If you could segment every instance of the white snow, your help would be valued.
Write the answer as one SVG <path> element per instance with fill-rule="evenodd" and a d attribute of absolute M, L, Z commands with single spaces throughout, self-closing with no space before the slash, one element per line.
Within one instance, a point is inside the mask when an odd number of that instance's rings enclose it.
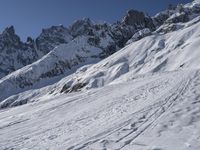
<path fill-rule="evenodd" d="M 151 33 L 153 34 L 138 41 L 133 41 L 125 47 L 109 57 L 95 64 L 91 64 L 88 62 L 96 62 L 97 58 L 90 57 L 102 52 L 102 50 L 85 43 L 88 38 L 80 37 L 65 45 L 61 45 L 38 61 L 15 72 L 7 76 L 0 80 L 0 107 L 9 107 L 5 109 L 0 109 L 0 150 L 9 150 L 13 149 L 20 150 L 31 149 L 35 150 L 42 149 L 58 150 L 62 149 L 73 150 L 200 150 L 200 144 L 200 50 L 200 19 L 197 17 L 186 23 L 180 23 L 181 28 L 179 30 L 165 34 Z M 51 84 L 37 88 L 25 88 L 19 89 L 18 83 L 28 83 L 33 80 L 40 85 L 41 75 L 51 70 L 58 61 L 69 61 L 71 65 L 78 59 L 77 55 L 88 59 L 85 64 L 90 65 L 82 66 L 84 63 L 80 61 L 82 67 L 74 71 L 74 73 L 67 70 L 65 76 L 61 80 L 57 79 Z M 103 47 L 108 40 L 113 41 L 106 36 L 100 43 Z M 199 4 L 200 1 L 196 1 L 183 7 L 192 7 Z M 72 91 L 76 87 L 75 92 L 71 93 L 66 92 Z M 23 82 L 19 82 L 18 79 L 23 79 Z M 62 92 L 63 89 L 67 90 Z"/>
<path fill-rule="evenodd" d="M 70 77 L 71 78 L 67 77 L 61 80 L 56 86 L 56 90 L 57 90 L 63 87 L 63 84 L 67 84 L 68 86 L 72 86 L 81 83 L 89 83 L 89 85 L 83 88 L 87 88 L 95 87 L 100 87 L 110 83 L 114 80 L 123 75 L 128 77 L 125 78 L 130 78 L 129 75 L 130 73 L 130 76 L 143 74 L 161 72 L 178 70 L 199 69 L 200 59 L 198 59 L 200 56 L 199 45 L 200 35 L 199 37 L 200 27 L 199 29 L 200 22 L 191 20 L 193 21 L 184 24 L 185 27 L 182 29 L 171 33 L 165 34 L 155 34 L 142 39 L 131 44 L 122 49 L 109 57 L 98 63 L 87 67 L 87 69 L 81 72 L 77 72 Z M 117 72 L 115 68 L 119 68 L 119 65 L 121 69 L 117 69 Z M 193 24 L 189 26 L 188 24 Z M 193 20 L 197 20 L 196 18 Z M 129 74 L 125 74 L 129 72 Z"/>
<path fill-rule="evenodd" d="M 50 72 L 58 73 L 59 76 L 60 71 L 62 71 L 66 73 L 71 72 L 72 72 L 73 67 L 74 69 L 81 65 L 93 63 L 100 59 L 96 58 L 92 58 L 91 56 L 93 56 L 97 55 L 102 52 L 102 50 L 96 47 L 94 47 L 90 45 L 85 41 L 87 41 L 87 37 L 78 37 L 72 41 L 67 44 L 64 44 L 60 45 L 43 57 L 39 60 L 32 64 L 24 67 L 23 68 L 16 71 L 1 79 L 0 80 L 0 101 L 14 94 L 17 94 L 31 88 L 24 88 L 23 85 L 27 85 L 31 86 L 40 81 L 43 75 L 47 74 Z M 22 88 L 19 88 L 19 86 L 22 86 Z M 59 64 L 60 66 L 57 65 Z M 6 89 L 4 88 L 7 87 Z"/>
<path fill-rule="evenodd" d="M 126 44 L 126 45 L 131 44 L 131 43 L 141 39 L 142 38 L 151 34 L 151 32 L 149 28 L 144 28 L 146 29 L 143 29 L 135 33 L 132 37 Z"/>
<path fill-rule="evenodd" d="M 125 150 L 136 149 L 140 150 L 157 149 L 169 150 L 173 149 L 180 150 L 189 149 L 196 150 L 200 148 L 200 107 L 199 103 L 200 71 L 176 71 L 174 72 L 164 73 L 157 75 L 150 75 L 146 77 L 141 77 L 131 81 L 107 86 L 103 88 L 65 95 L 61 95 L 56 97 L 48 96 L 41 97 L 40 101 L 17 107 L 0 111 L 0 149 L 77 149 L 92 149 L 96 150 L 103 149 L 121 149 Z"/>

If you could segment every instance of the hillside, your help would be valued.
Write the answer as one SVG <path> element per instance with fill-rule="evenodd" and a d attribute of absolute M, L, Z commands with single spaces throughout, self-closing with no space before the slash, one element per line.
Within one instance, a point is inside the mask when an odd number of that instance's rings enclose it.
<path fill-rule="evenodd" d="M 30 64 L 20 68 L 1 78 L 0 83 L 0 149 L 56 149 L 79 150 L 129 150 L 133 149 L 140 150 L 200 150 L 200 66 L 200 44 L 200 1 L 196 0 L 190 3 L 174 7 L 159 13 L 153 17 L 146 16 L 138 11 L 130 10 L 120 23 L 99 25 L 87 19 L 77 21 L 68 28 L 63 27 L 58 31 L 58 27 L 53 27 L 54 33 L 50 40 L 44 36 L 49 36 L 50 31 L 46 29 L 38 39 L 44 42 L 37 48 L 38 58 Z M 60 43 L 60 39 L 64 37 L 65 41 Z"/>

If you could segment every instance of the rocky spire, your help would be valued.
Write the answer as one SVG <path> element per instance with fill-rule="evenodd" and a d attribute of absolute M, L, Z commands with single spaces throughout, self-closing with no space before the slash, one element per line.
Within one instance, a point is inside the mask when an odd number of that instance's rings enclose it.
<path fill-rule="evenodd" d="M 131 9 L 132 10 L 127 11 L 127 13 L 125 17 L 124 17 L 122 22 L 127 25 L 132 25 L 139 24 L 143 22 L 144 22 L 145 16 L 143 12 L 141 12 Z"/>
<path fill-rule="evenodd" d="M 122 24 L 130 26 L 133 26 L 137 28 L 148 28 L 152 30 L 155 28 L 155 27 L 151 18 L 151 17 L 146 16 L 144 13 L 136 10 L 130 9 L 132 10 L 127 11 L 127 13 L 123 19 L 122 22 Z"/>
<path fill-rule="evenodd" d="M 3 34 L 7 34 L 14 35 L 15 33 L 15 31 L 14 26 L 9 26 L 11 27 L 7 27 L 3 32 Z"/>

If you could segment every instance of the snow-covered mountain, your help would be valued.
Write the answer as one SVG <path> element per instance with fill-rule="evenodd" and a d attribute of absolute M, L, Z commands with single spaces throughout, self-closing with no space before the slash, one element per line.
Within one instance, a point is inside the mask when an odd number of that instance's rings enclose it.
<path fill-rule="evenodd" d="M 112 25 L 104 24 L 95 24 L 89 19 L 85 19 L 77 21 L 73 24 L 68 29 L 62 26 L 52 27 L 49 29 L 43 30 L 42 34 L 36 39 L 37 51 L 40 49 L 40 53 L 48 53 L 41 58 L 41 59 L 10 74 L 0 80 L 0 101 L 3 101 L 2 107 L 12 105 L 13 101 L 15 101 L 12 96 L 19 93 L 24 92 L 33 88 L 41 88 L 45 85 L 53 84 L 54 88 L 51 90 L 59 93 L 77 91 L 81 89 L 87 89 L 101 87 L 111 82 L 124 74 L 135 74 L 133 75 L 165 71 L 171 71 L 186 68 L 197 68 L 199 62 L 198 58 L 198 43 L 199 21 L 198 8 L 200 8 L 198 3 L 192 2 L 194 3 L 183 5 L 181 10 L 188 13 L 189 21 L 186 22 L 182 20 L 171 23 L 181 26 L 173 32 L 167 33 L 160 32 L 166 24 L 169 24 L 168 20 L 180 11 L 180 5 L 173 9 L 173 14 L 166 19 L 161 26 L 154 30 L 153 19 L 161 15 L 158 14 L 152 19 L 144 15 L 143 13 L 131 10 L 127 12 L 127 15 L 123 18 L 121 23 L 117 23 Z M 117 52 L 115 51 L 126 44 L 126 46 Z M 102 58 L 107 58 L 100 62 L 99 62 Z M 10 95 L 12 100 L 11 102 L 9 99 Z M 168 11 L 165 11 L 160 14 L 166 13 Z M 191 53 L 190 49 L 194 49 Z M 56 47 L 51 51 L 50 49 Z M 88 64 L 95 64 L 86 66 Z M 82 66 L 82 68 L 77 69 Z M 61 78 L 62 80 L 58 82 Z"/>
<path fill-rule="evenodd" d="M 6 75 L 35 61 L 38 59 L 38 54 L 36 50 L 34 49 L 34 45 L 33 45 L 30 40 L 29 43 L 25 43 L 21 42 L 20 38 L 15 34 L 15 31 L 13 26 L 6 28 L 0 35 L 0 74 L 0 78 Z"/>
<path fill-rule="evenodd" d="M 26 43 L 20 42 L 19 36 L 15 35 L 13 27 L 7 29 L 1 35 L 6 42 L 9 38 L 14 37 L 9 47 L 4 47 L 5 53 L 11 48 L 20 49 L 21 54 L 27 46 L 29 51 L 33 51 L 34 55 L 29 52 L 30 56 L 36 56 L 27 63 L 16 68 L 8 75 L 4 74 L 0 81 L 0 149 L 62 149 L 75 150 L 80 149 L 87 150 L 114 149 L 130 150 L 134 149 L 139 150 L 169 150 L 173 149 L 180 150 L 200 150 L 200 113 L 199 98 L 200 50 L 200 1 L 196 0 L 184 5 L 170 6 L 168 10 L 162 12 L 153 17 L 146 16 L 144 13 L 132 10 L 128 11 L 122 21 L 112 24 L 97 24 L 89 19 L 78 20 L 68 28 L 62 26 L 54 26 L 48 29 L 44 29 L 36 40 L 29 38 Z M 12 108 L 20 105 L 24 106 Z"/>
<path fill-rule="evenodd" d="M 0 35 L 0 56 L 1 60 L 0 69 L 0 78 L 1 78 L 12 72 L 32 63 L 39 59 L 48 53 L 56 47 L 62 44 L 66 44 L 73 41 L 77 38 L 84 36 L 89 39 L 85 41 L 86 46 L 89 42 L 89 44 L 95 47 L 102 49 L 102 53 L 99 57 L 104 58 L 112 54 L 125 45 L 125 44 L 132 35 L 139 30 L 147 27 L 152 30 L 154 29 L 154 25 L 152 19 L 141 12 L 131 10 L 133 11 L 128 11 L 126 16 L 124 17 L 123 21 L 112 24 L 99 24 L 95 23 L 88 18 L 76 21 L 68 28 L 63 26 L 64 25 L 55 26 L 45 29 L 43 29 L 41 34 L 35 39 L 28 37 L 26 42 L 22 42 L 19 37 L 15 34 L 15 30 L 13 26 L 6 28 Z"/>
<path fill-rule="evenodd" d="M 53 26 L 48 29 L 43 29 L 43 30 L 39 37 L 35 40 L 28 38 L 26 43 L 21 42 L 17 35 L 14 34 L 14 29 L 15 28 L 11 27 L 13 32 L 11 32 L 21 45 L 25 45 L 36 54 L 33 54 L 28 51 L 27 50 L 27 56 L 35 57 L 32 59 L 27 58 L 29 61 L 24 64 L 21 64 L 19 59 L 16 60 L 20 65 L 17 67 L 13 66 L 13 71 L 18 70 L 6 76 L 0 80 L 2 86 L 1 89 L 3 94 L 0 94 L 0 101 L 2 101 L 6 98 L 13 95 L 33 88 L 34 86 L 41 87 L 40 82 L 48 82 L 44 85 L 46 85 L 50 82 L 54 82 L 54 78 L 61 76 L 60 78 L 67 74 L 74 72 L 77 68 L 87 64 L 95 63 L 111 55 L 124 46 L 134 33 L 141 29 L 145 27 L 149 27 L 149 30 L 153 30 L 154 26 L 150 17 L 146 16 L 141 12 L 131 10 L 127 12 L 127 15 L 123 18 L 122 22 L 115 23 L 111 25 L 107 24 L 97 24 L 88 19 L 79 20 L 75 22 L 68 28 L 66 28 L 62 25 L 58 26 Z M 11 61 L 15 60 L 16 55 L 21 52 L 25 58 L 26 54 L 23 49 L 19 46 L 15 53 L 14 52 L 13 57 L 9 57 Z M 6 63 L 4 68 L 7 69 L 6 67 L 10 67 L 11 63 L 5 62 Z M 6 47 L 2 49 L 7 52 L 10 50 L 10 47 Z M 130 25 L 129 21 L 138 17 L 138 20 L 133 20 Z M 7 89 L 4 88 L 8 83 L 9 85 Z M 13 62 L 14 66 L 18 63 Z M 6 56 L 2 54 L 2 58 Z M 25 67 L 21 68 L 24 65 Z"/>

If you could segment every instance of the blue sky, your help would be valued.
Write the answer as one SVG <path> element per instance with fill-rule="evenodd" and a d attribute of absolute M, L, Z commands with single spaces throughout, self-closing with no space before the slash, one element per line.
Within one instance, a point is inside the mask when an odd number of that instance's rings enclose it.
<path fill-rule="evenodd" d="M 35 37 L 39 35 L 42 29 L 53 25 L 57 25 L 62 24 L 66 26 L 70 25 L 72 23 L 76 20 L 81 18 L 88 17 L 95 21 L 105 21 L 111 23 L 121 19 L 124 15 L 127 10 L 132 8 L 133 9 L 140 10 L 146 12 L 150 15 L 154 15 L 158 12 L 166 8 L 170 4 L 187 3 L 193 0 L 0 0 L 0 33 L 6 26 L 14 25 L 17 33 L 24 41 L 28 35 L 29 36 Z"/>

